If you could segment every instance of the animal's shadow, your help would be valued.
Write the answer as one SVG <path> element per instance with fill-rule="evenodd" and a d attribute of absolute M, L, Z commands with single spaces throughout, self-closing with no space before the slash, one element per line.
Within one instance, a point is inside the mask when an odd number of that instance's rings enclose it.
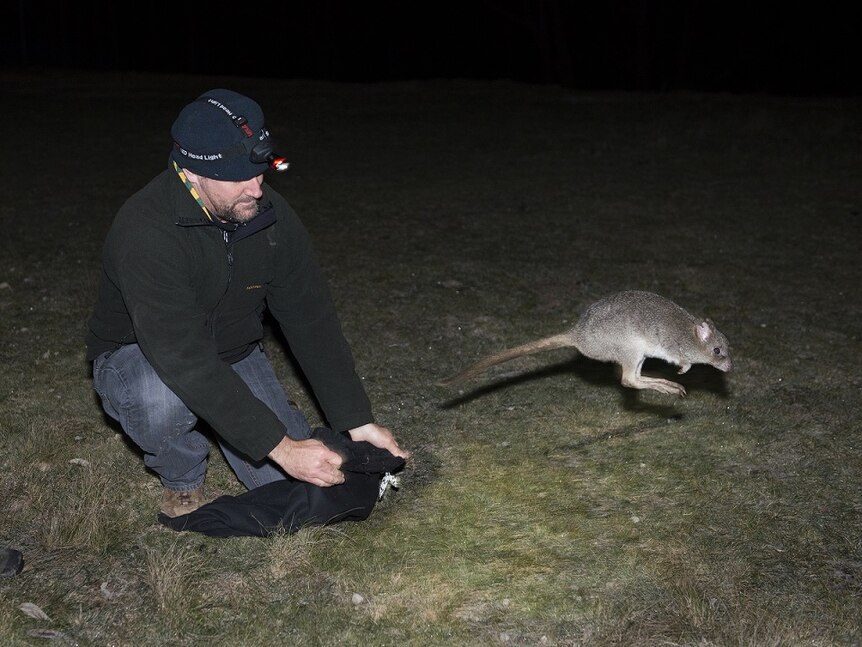
<path fill-rule="evenodd" d="M 534 380 L 540 380 L 562 375 L 575 375 L 584 383 L 584 387 L 608 388 L 615 387 L 620 390 L 623 410 L 641 412 L 672 419 L 681 419 L 682 415 L 676 411 L 677 396 L 666 395 L 668 403 L 648 402 L 641 397 L 639 390 L 623 387 L 620 381 L 621 368 L 613 363 L 595 361 L 578 354 L 574 359 L 560 362 L 538 369 L 498 378 L 484 378 L 491 381 L 473 387 L 462 386 L 462 393 L 443 402 L 441 408 L 452 409 L 499 390 Z M 707 365 L 696 365 L 683 375 L 677 374 L 678 368 L 662 360 L 648 359 L 643 364 L 643 374 L 668 379 L 682 384 L 688 393 L 695 391 L 710 391 L 724 398 L 729 397 L 723 373 Z M 471 380 L 475 385 L 482 377 Z"/>

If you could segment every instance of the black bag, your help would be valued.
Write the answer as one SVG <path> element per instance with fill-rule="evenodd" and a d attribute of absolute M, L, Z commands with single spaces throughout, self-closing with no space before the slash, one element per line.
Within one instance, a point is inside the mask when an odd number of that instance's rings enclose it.
<path fill-rule="evenodd" d="M 192 531 L 218 537 L 241 536 L 265 536 L 274 532 L 293 533 L 306 526 L 326 525 L 342 521 L 360 521 L 369 517 L 378 499 L 381 480 L 386 473 L 394 473 L 403 468 L 405 460 L 365 441 L 357 442 L 344 435 L 325 428 L 314 429 L 313 436 L 345 459 L 340 469 L 346 474 L 344 483 L 329 487 L 320 487 L 290 478 L 270 483 L 236 496 L 224 495 L 188 514 L 171 518 L 160 512 L 158 518 L 161 523 L 177 531 Z"/>

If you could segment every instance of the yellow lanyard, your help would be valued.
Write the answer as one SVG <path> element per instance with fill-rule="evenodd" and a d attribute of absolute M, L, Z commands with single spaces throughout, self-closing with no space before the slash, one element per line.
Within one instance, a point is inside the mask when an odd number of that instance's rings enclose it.
<path fill-rule="evenodd" d="M 171 161 L 175 170 L 186 187 L 202 209 L 209 220 L 213 221 L 212 217 L 199 195 L 195 187 L 191 183 L 184 172 L 175 161 Z"/>

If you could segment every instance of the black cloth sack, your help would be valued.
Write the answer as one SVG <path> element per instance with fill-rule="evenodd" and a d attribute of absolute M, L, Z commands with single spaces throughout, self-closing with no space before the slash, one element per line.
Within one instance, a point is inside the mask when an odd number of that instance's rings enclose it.
<path fill-rule="evenodd" d="M 393 473 L 403 468 L 405 460 L 364 441 L 356 442 L 345 435 L 326 428 L 317 428 L 311 435 L 342 456 L 344 461 L 340 469 L 346 474 L 344 483 L 329 487 L 320 487 L 290 478 L 270 483 L 236 496 L 224 495 L 188 514 L 171 518 L 161 513 L 157 516 L 161 523 L 176 531 L 192 531 L 219 537 L 242 536 L 265 536 L 274 532 L 293 533 L 306 526 L 326 525 L 342 521 L 360 521 L 369 517 L 377 501 L 381 479 L 385 473 Z"/>

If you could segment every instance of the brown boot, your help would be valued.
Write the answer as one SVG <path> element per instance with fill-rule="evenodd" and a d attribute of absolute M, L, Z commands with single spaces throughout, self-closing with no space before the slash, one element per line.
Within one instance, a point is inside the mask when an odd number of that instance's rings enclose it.
<path fill-rule="evenodd" d="M 165 488 L 163 492 L 161 507 L 161 512 L 167 516 L 172 518 L 192 512 L 201 506 L 206 502 L 204 495 L 204 487 L 202 486 L 194 490 L 182 492 L 172 490 Z"/>

